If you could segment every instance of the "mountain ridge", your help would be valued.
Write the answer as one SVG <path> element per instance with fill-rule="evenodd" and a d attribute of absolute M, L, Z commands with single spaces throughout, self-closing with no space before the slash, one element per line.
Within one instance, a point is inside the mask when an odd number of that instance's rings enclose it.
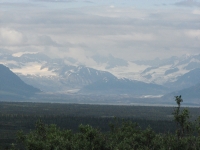
<path fill-rule="evenodd" d="M 146 95 L 157 95 L 158 93 L 162 94 L 168 92 L 166 91 L 170 91 L 168 89 L 160 85 L 150 83 L 146 83 L 138 81 L 130 80 L 125 78 L 123 79 L 114 78 L 108 79 L 110 78 L 105 78 L 103 79 L 88 85 L 82 88 L 79 92 L 80 93 L 88 93 L 88 92 L 92 94 L 103 94 L 101 93 L 108 94 L 113 94 L 117 95 L 122 94 L 133 95 L 137 96 Z"/>
<path fill-rule="evenodd" d="M 25 83 L 15 74 L 7 67 L 1 64 L 0 65 L 0 85 L 1 99 L 6 98 L 17 98 L 28 97 L 33 95 L 38 92 L 40 92 L 40 90 L 32 86 Z"/>
<path fill-rule="evenodd" d="M 198 70 L 198 64 L 200 63 L 200 55 L 187 56 L 179 57 L 175 56 L 168 59 L 163 60 L 159 59 L 153 60 L 155 62 L 147 61 L 146 63 L 141 61 L 139 66 L 122 59 L 115 58 L 114 56 L 110 55 L 101 60 L 103 56 L 95 57 L 91 57 L 87 59 L 97 59 L 95 60 L 100 66 L 103 65 L 102 69 L 94 68 L 80 63 L 74 63 L 73 65 L 67 62 L 70 58 L 74 62 L 78 62 L 78 60 L 69 56 L 66 58 L 51 58 L 42 53 L 36 53 L 32 54 L 26 53 L 19 56 L 17 56 L 10 54 L 0 54 L 1 61 L 7 66 L 15 73 L 25 82 L 38 88 L 45 92 L 60 92 L 67 93 L 72 91 L 77 92 L 82 90 L 86 88 L 95 84 L 100 85 L 100 83 L 105 84 L 106 86 L 105 79 L 109 79 L 109 82 L 113 82 L 114 86 L 121 83 L 124 87 L 122 88 L 129 90 L 127 84 L 125 87 L 125 83 L 130 82 L 130 84 L 136 84 L 136 81 L 147 87 L 151 84 L 159 84 L 161 89 L 167 89 L 166 92 L 171 92 L 174 90 L 178 90 L 192 86 L 196 83 L 196 81 L 188 80 L 187 79 L 188 83 L 182 86 L 178 82 L 183 78 L 188 74 L 193 73 L 194 77 L 199 75 L 198 71 L 196 73 L 192 70 Z M 159 96 L 160 94 L 159 87 L 157 93 Z M 114 87 L 111 93 L 114 93 Z M 123 90 L 117 90 L 126 93 Z M 160 93 L 166 94 L 164 91 Z M 131 89 L 130 92 L 126 92 L 131 94 Z M 150 66 L 144 66 L 148 64 Z M 137 71 L 138 67 L 140 71 Z"/>

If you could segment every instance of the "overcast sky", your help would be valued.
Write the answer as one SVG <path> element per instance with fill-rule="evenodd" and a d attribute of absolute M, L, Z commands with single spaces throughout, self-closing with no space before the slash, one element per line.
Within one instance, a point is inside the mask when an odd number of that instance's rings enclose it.
<path fill-rule="evenodd" d="M 43 52 L 53 57 L 63 57 L 72 56 L 80 59 L 84 59 L 92 55 L 106 55 L 111 54 L 114 56 L 128 60 L 153 59 L 157 57 L 165 58 L 173 55 L 194 54 L 200 53 L 200 1 L 196 0 L 0 0 L 0 49 L 10 51 L 14 53 L 21 52 Z"/>

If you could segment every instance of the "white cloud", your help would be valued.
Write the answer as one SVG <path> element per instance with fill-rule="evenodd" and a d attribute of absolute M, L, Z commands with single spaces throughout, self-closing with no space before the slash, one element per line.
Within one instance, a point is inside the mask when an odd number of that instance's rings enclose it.
<path fill-rule="evenodd" d="M 91 67 L 97 66 L 96 62 L 92 59 L 90 58 L 92 57 L 88 57 L 89 55 L 84 49 L 78 48 L 70 48 L 68 52 L 63 53 L 63 57 L 64 55 L 65 57 L 69 56 L 73 58 L 74 58 L 74 59 L 79 61 L 78 64 L 73 64 L 76 65 L 85 65 Z M 79 64 L 80 63 L 82 64 Z"/>
<path fill-rule="evenodd" d="M 1 29 L 0 30 L 0 48 L 5 49 L 10 49 L 16 52 L 24 52 L 28 51 L 33 52 L 35 51 L 42 52 L 54 57 L 63 57 L 67 55 L 70 55 L 79 59 L 84 63 L 90 64 L 95 63 L 87 57 L 93 54 L 101 54 L 105 55 L 110 53 L 115 56 L 129 60 L 142 59 L 152 59 L 156 57 L 168 57 L 172 55 L 181 55 L 189 51 L 189 53 L 195 53 L 199 51 L 199 31 L 196 32 L 199 27 L 199 13 L 198 9 L 174 7 L 170 8 L 170 5 L 164 9 L 160 9 L 159 7 L 146 9 L 139 9 L 133 5 L 121 7 L 115 3 L 107 5 L 89 6 L 70 9 L 66 6 L 66 9 L 49 9 L 46 4 L 44 8 L 42 6 L 43 2 L 37 1 L 38 6 L 41 3 L 41 7 L 37 7 L 33 5 L 31 9 L 13 10 L 4 11 L 0 10 Z M 53 3 L 57 6 L 63 5 L 63 3 Z M 32 1 L 31 3 L 36 3 Z"/>
<path fill-rule="evenodd" d="M 188 30 L 190 31 L 186 31 L 186 35 L 190 36 L 189 37 L 200 41 L 200 30 Z"/>
<path fill-rule="evenodd" d="M 29 44 L 31 45 L 46 46 L 57 46 L 58 47 L 62 45 L 59 44 L 50 37 L 51 36 L 45 35 L 39 35 L 35 36 L 29 37 Z"/>
<path fill-rule="evenodd" d="M 18 73 L 24 75 L 30 75 L 45 76 L 55 76 L 57 75 L 53 72 L 48 70 L 48 68 L 42 68 L 42 65 L 36 62 L 30 62 L 32 63 L 27 63 L 26 66 L 21 67 L 23 68 L 18 68 L 12 69 L 13 72 Z"/>
<path fill-rule="evenodd" d="M 200 15 L 200 10 L 195 9 L 194 11 L 193 9 L 193 14 L 195 14 Z"/>
<path fill-rule="evenodd" d="M 18 53 L 13 53 L 12 56 L 16 57 L 20 57 L 24 54 L 35 54 L 39 52 L 16 52 Z"/>
<path fill-rule="evenodd" d="M 25 40 L 25 38 L 22 33 L 13 29 L 5 28 L 0 28 L 0 41 L 1 45 L 18 45 L 22 44 Z"/>
<path fill-rule="evenodd" d="M 128 33 L 130 34 L 118 35 L 109 35 L 101 36 L 107 40 L 123 41 L 145 41 L 143 42 L 147 41 L 151 41 L 156 40 L 156 36 L 152 34 L 142 33 Z"/>

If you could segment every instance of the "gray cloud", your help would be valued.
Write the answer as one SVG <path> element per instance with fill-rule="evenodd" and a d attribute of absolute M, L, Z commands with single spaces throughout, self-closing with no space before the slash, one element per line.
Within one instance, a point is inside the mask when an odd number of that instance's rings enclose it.
<path fill-rule="evenodd" d="M 77 0 L 32 0 L 30 1 L 41 2 L 72 2 Z"/>
<path fill-rule="evenodd" d="M 31 3 L 26 3 L 22 2 L 24 3 L 20 2 L 16 3 L 17 2 L 0 2 L 0 8 L 6 8 L 4 7 L 8 8 L 10 7 L 14 8 L 12 7 L 17 8 L 25 8 L 36 7 L 40 5 Z"/>
<path fill-rule="evenodd" d="M 37 36 L 34 40 L 30 41 L 30 45 L 33 44 L 33 45 L 48 46 L 60 47 L 61 45 L 56 42 L 57 41 L 51 40 L 53 39 L 49 36 L 45 35 L 39 35 L 41 36 Z"/>
<path fill-rule="evenodd" d="M 177 6 L 181 6 L 188 7 L 200 7 L 200 2 L 198 2 L 194 0 L 183 0 L 185 1 L 181 1 L 174 4 Z"/>
<path fill-rule="evenodd" d="M 70 9 L 49 9 L 38 7 L 35 9 L 26 10 L 26 14 L 24 11 L 11 10 L 15 13 L 0 10 L 1 19 L 0 42 L 0 49 L 9 49 L 17 51 L 26 51 L 27 49 L 31 51 L 41 51 L 53 56 L 63 57 L 72 55 L 74 57 L 80 58 L 80 60 L 87 61 L 87 56 L 95 54 L 100 54 L 105 55 L 110 53 L 115 56 L 129 60 L 142 59 L 152 59 L 156 57 L 168 57 L 172 55 L 180 55 L 186 53 L 195 53 L 199 51 L 200 43 L 199 23 L 200 23 L 198 12 L 195 15 L 191 9 L 158 9 L 148 9 L 150 10 L 139 9 L 132 7 L 122 7 L 98 6 L 93 7 L 85 7 Z"/>

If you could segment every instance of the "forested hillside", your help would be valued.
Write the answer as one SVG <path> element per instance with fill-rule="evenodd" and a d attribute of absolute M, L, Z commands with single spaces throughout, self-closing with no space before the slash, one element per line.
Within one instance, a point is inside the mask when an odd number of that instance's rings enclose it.
<path fill-rule="evenodd" d="M 29 131 L 31 132 L 18 131 L 17 141 L 9 147 L 13 150 L 19 149 L 34 150 L 80 150 L 78 149 L 87 150 L 114 150 L 118 149 L 127 150 L 131 149 L 152 150 L 168 149 L 175 150 L 188 150 L 199 149 L 200 145 L 200 117 L 195 120 L 191 119 L 189 110 L 185 108 L 184 109 L 180 108 L 182 100 L 181 96 L 176 96 L 175 100 L 178 106 L 174 109 L 172 113 L 174 122 L 176 127 L 175 131 L 167 132 L 156 132 L 150 127 L 145 128 L 141 128 L 139 124 L 127 120 L 115 119 L 109 123 L 109 130 L 102 132 L 101 129 L 89 125 L 79 124 L 79 130 L 75 132 L 69 129 L 64 129 L 52 124 L 48 125 L 42 122 L 41 120 L 37 121 L 35 130 Z M 54 119 L 58 119 L 56 115 Z"/>

